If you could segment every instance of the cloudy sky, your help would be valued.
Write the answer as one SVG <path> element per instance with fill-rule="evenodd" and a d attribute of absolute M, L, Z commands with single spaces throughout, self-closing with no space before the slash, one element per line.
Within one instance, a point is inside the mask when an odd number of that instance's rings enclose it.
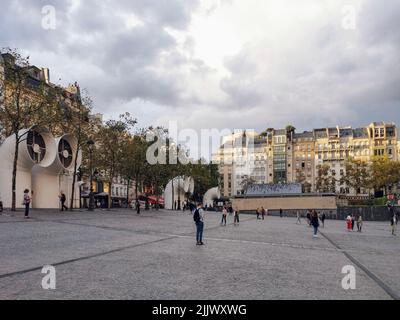
<path fill-rule="evenodd" d="M 89 91 L 95 102 L 95 111 L 103 113 L 107 119 L 127 110 L 138 118 L 140 127 L 151 124 L 166 125 L 169 120 L 177 120 L 180 128 L 252 128 L 259 131 L 269 127 L 282 127 L 291 122 L 299 130 L 332 125 L 364 125 L 376 120 L 394 121 L 400 125 L 400 2 L 396 0 L 134 0 L 75 0 L 55 1 L 1 0 L 0 23 L 0 46 L 18 48 L 37 66 L 50 68 L 52 82 L 63 85 L 76 81 Z M 54 6 L 56 15 L 55 29 L 48 29 L 46 10 L 42 11 L 45 5 Z"/>

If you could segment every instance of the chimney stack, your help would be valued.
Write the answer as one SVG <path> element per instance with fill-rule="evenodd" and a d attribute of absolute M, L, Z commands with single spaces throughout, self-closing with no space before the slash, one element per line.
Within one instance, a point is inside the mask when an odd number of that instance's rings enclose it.
<path fill-rule="evenodd" d="M 50 73 L 48 68 L 42 68 L 42 77 L 46 84 L 49 84 L 50 82 Z"/>

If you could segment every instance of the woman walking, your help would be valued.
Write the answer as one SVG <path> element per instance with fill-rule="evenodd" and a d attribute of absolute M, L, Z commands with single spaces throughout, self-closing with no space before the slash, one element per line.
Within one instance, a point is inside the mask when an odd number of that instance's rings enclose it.
<path fill-rule="evenodd" d="M 319 236 L 317 236 L 319 224 L 318 213 L 314 210 L 311 215 L 311 224 L 313 227 L 313 237 L 315 238 Z"/>
<path fill-rule="evenodd" d="M 346 219 L 347 231 L 352 231 L 352 218 L 349 214 Z"/>
<path fill-rule="evenodd" d="M 226 226 L 227 216 L 227 210 L 225 206 L 224 206 L 222 210 L 222 213 L 221 226 L 223 225 Z"/>
<path fill-rule="evenodd" d="M 23 199 L 23 203 L 25 207 L 25 219 L 29 219 L 29 211 L 31 199 L 29 195 L 29 189 L 25 189 L 24 192 Z"/>
<path fill-rule="evenodd" d="M 239 225 L 239 209 L 236 207 L 234 211 L 234 225 Z"/>

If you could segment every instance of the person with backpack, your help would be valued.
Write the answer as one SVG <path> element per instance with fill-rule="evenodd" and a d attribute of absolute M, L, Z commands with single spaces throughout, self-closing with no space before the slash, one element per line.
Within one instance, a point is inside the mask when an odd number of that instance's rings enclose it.
<path fill-rule="evenodd" d="M 61 205 L 61 211 L 64 211 L 64 207 L 67 212 L 68 209 L 66 205 L 65 206 L 66 198 L 66 197 L 64 193 L 62 191 L 59 197 Z"/>
<path fill-rule="evenodd" d="M 25 219 L 29 219 L 29 210 L 30 206 L 31 198 L 29 195 L 29 189 L 25 189 L 24 191 L 23 200 L 23 204 L 25 207 Z"/>
<path fill-rule="evenodd" d="M 313 233 L 313 237 L 315 238 L 319 236 L 317 236 L 319 224 L 318 213 L 314 209 L 311 215 L 311 224 L 313 227 L 314 232 Z"/>
<path fill-rule="evenodd" d="M 199 203 L 197 206 L 196 210 L 194 212 L 193 217 L 196 227 L 196 245 L 204 245 L 203 241 L 204 219 L 204 210 L 202 209 L 202 205 Z"/>

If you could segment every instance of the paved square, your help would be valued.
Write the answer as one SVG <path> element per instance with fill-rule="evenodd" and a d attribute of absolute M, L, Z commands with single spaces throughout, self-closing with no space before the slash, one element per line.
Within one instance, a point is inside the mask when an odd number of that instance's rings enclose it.
<path fill-rule="evenodd" d="M 267 217 L 265 221 L 258 220 L 252 215 L 241 215 L 241 226 L 232 226 L 233 217 L 228 215 L 228 226 L 220 227 L 220 213 L 207 213 L 205 225 L 205 246 L 195 246 L 193 218 L 186 212 L 154 211 L 144 212 L 139 216 L 130 210 L 63 213 L 33 211 L 31 220 L 23 220 L 21 213 L 0 216 L 0 299 L 251 299 L 391 299 L 400 297 L 400 272 L 399 237 L 391 236 L 389 223 L 375 222 L 364 222 L 363 233 L 347 232 L 343 221 L 328 221 L 319 238 L 313 240 L 311 229 L 303 222 L 298 226 L 292 218 Z M 41 286 L 43 275 L 40 271 L 44 265 L 53 265 L 56 269 L 56 290 L 44 290 Z M 344 265 L 353 265 L 356 270 L 356 290 L 344 290 L 341 285 L 344 275 L 341 271 Z"/>

